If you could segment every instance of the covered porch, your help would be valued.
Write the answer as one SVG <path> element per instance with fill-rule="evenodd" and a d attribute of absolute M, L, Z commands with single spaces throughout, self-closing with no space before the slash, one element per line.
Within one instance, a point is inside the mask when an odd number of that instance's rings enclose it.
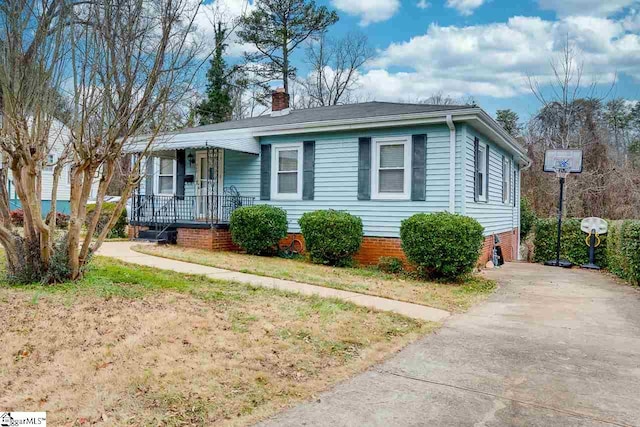
<path fill-rule="evenodd" d="M 229 156 L 240 153 L 253 157 L 259 153 L 259 145 L 256 139 L 244 133 L 235 132 L 227 137 L 210 141 L 207 137 L 208 132 L 188 132 L 183 134 L 161 136 L 152 153 L 143 160 L 145 176 L 131 197 L 129 213 L 130 224 L 157 230 L 167 230 L 179 228 L 209 228 L 221 225 L 228 225 L 233 211 L 242 206 L 250 206 L 254 204 L 254 197 L 242 195 L 233 183 L 225 183 L 225 153 Z"/>

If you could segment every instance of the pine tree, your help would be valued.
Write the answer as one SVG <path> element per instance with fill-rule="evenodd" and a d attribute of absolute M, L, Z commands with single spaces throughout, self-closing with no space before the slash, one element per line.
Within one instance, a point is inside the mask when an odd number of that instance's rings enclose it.
<path fill-rule="evenodd" d="M 228 34 L 228 28 L 224 26 L 220 21 L 214 28 L 215 46 L 214 54 L 210 62 L 210 67 L 207 73 L 207 78 L 206 99 L 201 102 L 196 108 L 196 112 L 199 118 L 200 125 L 204 125 L 218 123 L 231 120 L 232 116 L 233 106 L 231 92 L 232 87 L 231 82 L 235 69 L 229 69 L 224 58 L 224 54 L 227 47 L 225 40 Z"/>

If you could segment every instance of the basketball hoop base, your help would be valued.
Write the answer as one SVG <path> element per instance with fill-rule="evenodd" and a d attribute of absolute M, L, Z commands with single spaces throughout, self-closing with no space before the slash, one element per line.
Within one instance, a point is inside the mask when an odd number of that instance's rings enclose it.
<path fill-rule="evenodd" d="M 570 268 L 574 265 L 570 262 L 565 260 L 552 260 L 545 262 L 545 265 L 548 266 L 559 267 L 566 268 Z"/>
<path fill-rule="evenodd" d="M 587 264 L 581 265 L 581 268 L 595 270 L 601 270 L 601 267 L 598 266 L 594 264 L 588 263 L 590 264 Z"/>

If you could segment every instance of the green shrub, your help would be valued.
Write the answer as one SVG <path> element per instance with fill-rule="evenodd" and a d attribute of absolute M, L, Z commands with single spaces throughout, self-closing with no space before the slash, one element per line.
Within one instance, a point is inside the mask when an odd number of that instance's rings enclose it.
<path fill-rule="evenodd" d="M 344 266 L 350 263 L 353 255 L 359 250 L 363 239 L 363 228 L 361 219 L 346 212 L 331 210 L 320 210 L 303 214 L 299 221 L 302 233 L 305 240 L 306 249 L 310 256 L 312 262 L 322 264 Z"/>
<path fill-rule="evenodd" d="M 393 274 L 397 274 L 401 272 L 404 268 L 402 260 L 396 257 L 388 257 L 384 256 L 379 259 L 378 265 L 378 269 L 384 272 Z"/>
<path fill-rule="evenodd" d="M 589 262 L 589 248 L 584 240 L 589 236 L 580 229 L 581 219 L 570 218 L 563 220 L 562 228 L 561 247 L 561 258 L 569 261 L 577 265 L 582 265 Z M 534 262 L 543 262 L 556 259 L 557 233 L 557 218 L 550 218 L 536 220 L 535 230 L 534 249 Z M 601 244 L 596 250 L 596 264 L 604 268 L 607 264 L 606 250 L 608 238 L 607 235 L 600 235 Z"/>
<path fill-rule="evenodd" d="M 277 246 L 280 240 L 287 236 L 288 226 L 286 212 L 280 208 L 268 205 L 258 205 L 238 208 L 232 213 L 230 223 L 230 229 L 233 241 L 248 253 L 255 255 L 272 255 L 276 252 Z"/>
<path fill-rule="evenodd" d="M 608 236 L 607 238 L 608 242 L 606 250 L 608 269 L 613 273 L 635 285 L 640 285 L 640 221 L 633 221 L 628 220 L 612 222 L 609 225 Z"/>
<path fill-rule="evenodd" d="M 93 236 L 97 236 L 102 232 L 103 228 L 107 225 L 118 203 L 104 202 L 102 206 L 99 219 Z M 127 219 L 127 214 L 126 209 L 123 209 L 114 225 L 107 235 L 107 238 L 123 238 L 127 237 L 126 231 Z M 95 204 L 87 205 L 87 212 L 85 222 L 85 226 L 88 226 L 91 222 L 94 215 L 96 206 Z"/>
<path fill-rule="evenodd" d="M 534 228 L 537 217 L 530 204 L 528 200 L 522 196 L 520 204 L 521 221 L 520 226 L 520 234 L 521 240 L 525 240 L 530 232 Z"/>
<path fill-rule="evenodd" d="M 408 258 L 417 268 L 419 273 L 425 275 L 436 278 L 456 279 L 465 275 L 472 271 L 478 260 L 484 239 L 482 226 L 474 219 L 464 216 L 442 212 L 433 214 L 416 214 L 402 222 L 400 231 L 403 249 Z"/>

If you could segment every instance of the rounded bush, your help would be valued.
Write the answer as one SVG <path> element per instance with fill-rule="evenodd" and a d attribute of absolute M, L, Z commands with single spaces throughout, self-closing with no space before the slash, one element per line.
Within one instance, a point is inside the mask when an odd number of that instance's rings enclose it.
<path fill-rule="evenodd" d="M 103 202 L 98 222 L 93 236 L 98 236 L 107 224 L 116 208 L 117 203 L 109 202 Z M 123 209 L 117 219 L 114 225 L 108 233 L 107 238 L 123 238 L 127 237 L 126 230 L 126 226 L 128 221 L 126 209 Z M 91 222 L 95 212 L 96 204 L 89 204 L 87 208 L 85 220 L 85 225 L 88 226 Z"/>
<path fill-rule="evenodd" d="M 361 219 L 346 212 L 331 210 L 321 210 L 305 213 L 298 221 L 305 241 L 306 249 L 310 256 L 312 262 L 320 264 L 343 266 L 350 264 L 352 257 L 360 248 L 363 238 L 363 228 Z"/>
<path fill-rule="evenodd" d="M 286 212 L 282 209 L 277 207 L 266 205 L 258 205 L 237 208 L 232 214 L 230 222 L 230 229 L 233 241 L 248 253 L 255 255 L 269 255 L 273 254 L 280 240 L 287 236 L 288 225 Z"/>
<path fill-rule="evenodd" d="M 456 279 L 472 271 L 478 260 L 484 239 L 483 234 L 483 227 L 474 219 L 464 216 L 442 212 L 433 214 L 416 214 L 402 222 L 400 231 L 402 244 L 402 248 L 410 262 L 414 264 L 421 274 L 435 278 Z"/>

